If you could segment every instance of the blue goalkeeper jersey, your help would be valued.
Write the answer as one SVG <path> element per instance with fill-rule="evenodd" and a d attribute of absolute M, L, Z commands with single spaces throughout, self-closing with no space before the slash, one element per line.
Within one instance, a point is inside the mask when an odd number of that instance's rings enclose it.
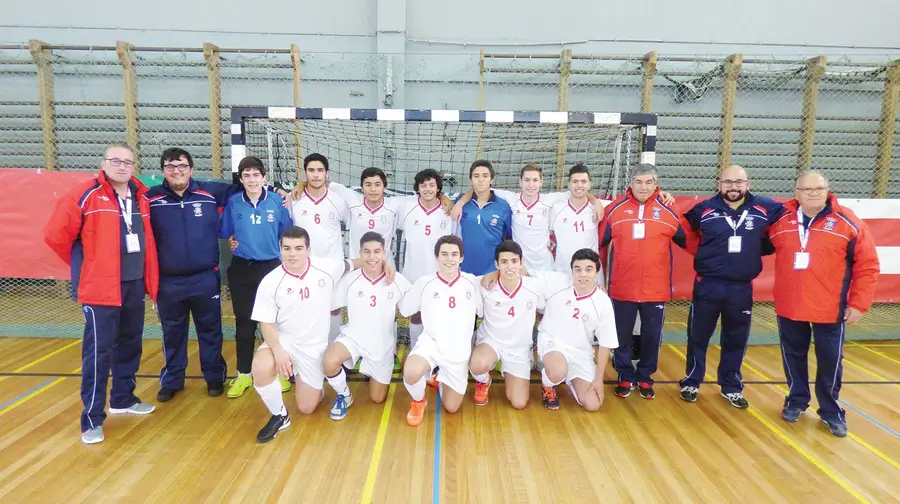
<path fill-rule="evenodd" d="M 460 267 L 462 271 L 475 275 L 483 275 L 496 269 L 494 256 L 496 248 L 503 240 L 511 238 L 512 228 L 512 213 L 510 205 L 503 199 L 497 197 L 492 190 L 489 201 L 483 207 L 479 207 L 475 197 L 463 206 L 459 232 L 463 242 L 464 250 L 464 259 Z"/>

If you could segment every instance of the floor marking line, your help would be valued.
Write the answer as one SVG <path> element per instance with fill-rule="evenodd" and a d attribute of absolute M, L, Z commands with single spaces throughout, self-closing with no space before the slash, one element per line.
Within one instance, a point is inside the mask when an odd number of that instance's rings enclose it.
<path fill-rule="evenodd" d="M 391 413 L 395 393 L 397 385 L 392 383 L 389 388 L 388 394 L 385 402 L 377 435 L 364 486 L 363 494 L 361 500 L 361 504 L 368 504 L 372 502 L 378 470 L 383 451 L 386 435 Z"/>

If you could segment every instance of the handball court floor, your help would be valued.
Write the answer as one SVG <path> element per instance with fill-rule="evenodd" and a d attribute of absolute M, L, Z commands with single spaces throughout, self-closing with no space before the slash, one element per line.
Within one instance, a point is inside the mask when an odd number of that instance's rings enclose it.
<path fill-rule="evenodd" d="M 601 411 L 587 414 L 578 407 L 564 386 L 560 387 L 561 409 L 552 412 L 542 408 L 538 381 L 533 379 L 530 404 L 522 412 L 510 408 L 496 373 L 489 406 L 475 407 L 469 394 L 459 414 L 440 411 L 434 390 L 428 390 L 429 403 L 425 423 L 413 429 L 404 420 L 410 402 L 397 372 L 385 405 L 372 404 L 359 374 L 351 374 L 354 403 L 346 419 L 335 423 L 327 414 L 335 393 L 326 387 L 325 401 L 311 417 L 295 413 L 293 393 L 285 394 L 293 424 L 267 445 L 256 444 L 255 435 L 270 415 L 252 389 L 239 399 L 209 398 L 198 369 L 196 340 L 189 343 L 190 362 L 185 390 L 167 404 L 156 403 L 157 376 L 162 360 L 160 340 L 146 340 L 136 393 L 158 407 L 148 417 L 112 416 L 105 423 L 106 442 L 91 446 L 81 445 L 78 426 L 80 339 L 0 338 L 0 502 L 298 502 L 331 503 L 380 502 L 400 503 L 453 502 L 900 502 L 900 342 L 848 342 L 842 396 L 851 436 L 839 440 L 828 433 L 815 414 L 816 402 L 797 424 L 787 424 L 779 416 L 786 389 L 778 346 L 750 346 L 743 370 L 750 410 L 734 410 L 718 393 L 718 386 L 705 384 L 695 405 L 679 400 L 677 381 L 684 373 L 684 345 L 662 346 L 656 400 L 645 401 L 636 392 L 626 399 L 616 398 L 609 384 Z M 720 350 L 714 345 L 709 353 L 710 374 L 714 376 Z M 233 372 L 234 341 L 226 341 L 224 351 Z M 615 378 L 610 366 L 606 379 Z"/>

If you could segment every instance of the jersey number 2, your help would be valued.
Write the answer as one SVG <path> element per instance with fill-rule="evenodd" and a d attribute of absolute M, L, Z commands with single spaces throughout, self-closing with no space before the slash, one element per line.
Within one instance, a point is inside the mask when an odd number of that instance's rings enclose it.
<path fill-rule="evenodd" d="M 580 309 L 576 307 L 574 310 L 574 312 L 572 318 L 577 320 L 578 319 L 580 318 Z"/>

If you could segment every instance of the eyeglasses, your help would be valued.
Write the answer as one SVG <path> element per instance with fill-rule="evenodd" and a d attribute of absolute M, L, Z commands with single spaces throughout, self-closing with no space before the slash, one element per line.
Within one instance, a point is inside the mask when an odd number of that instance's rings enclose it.
<path fill-rule="evenodd" d="M 135 165 L 133 160 L 125 160 L 117 158 L 106 158 L 105 160 L 109 162 L 112 166 L 117 167 L 124 165 L 126 167 L 131 168 Z"/>
<path fill-rule="evenodd" d="M 173 172 L 177 170 L 182 173 L 186 171 L 191 167 L 187 164 L 174 164 L 168 163 L 163 166 L 164 170 L 169 172 Z"/>
<path fill-rule="evenodd" d="M 729 180 L 720 180 L 721 185 L 724 187 L 731 187 L 733 186 L 738 187 L 746 185 L 750 181 L 741 179 L 737 180 Z"/>
<path fill-rule="evenodd" d="M 818 194 L 829 191 L 827 187 L 820 187 L 804 188 L 798 187 L 795 189 L 807 195 Z"/>

